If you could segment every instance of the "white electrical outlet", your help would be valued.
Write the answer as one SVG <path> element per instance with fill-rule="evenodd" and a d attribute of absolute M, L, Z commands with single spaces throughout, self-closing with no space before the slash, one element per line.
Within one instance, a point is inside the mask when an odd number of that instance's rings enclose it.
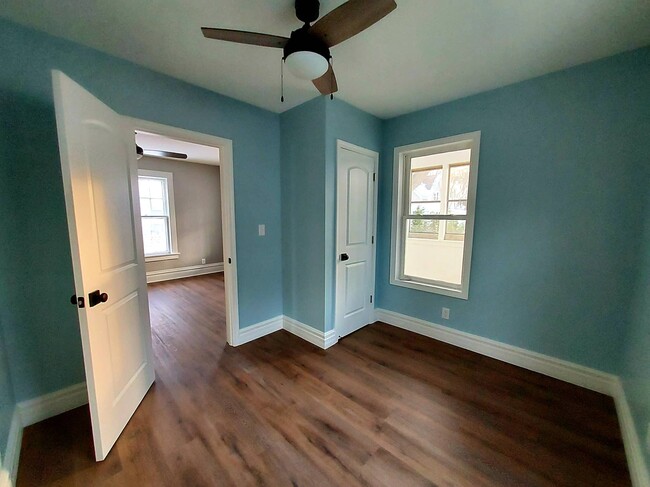
<path fill-rule="evenodd" d="M 202 258 L 201 261 L 202 264 L 206 264 L 206 258 Z"/>
<path fill-rule="evenodd" d="M 259 224 L 258 227 L 258 235 L 261 236 L 265 236 L 265 225 L 263 224 Z"/>
<path fill-rule="evenodd" d="M 448 308 L 443 307 L 442 310 L 442 319 L 449 319 L 450 317 L 450 309 Z"/>

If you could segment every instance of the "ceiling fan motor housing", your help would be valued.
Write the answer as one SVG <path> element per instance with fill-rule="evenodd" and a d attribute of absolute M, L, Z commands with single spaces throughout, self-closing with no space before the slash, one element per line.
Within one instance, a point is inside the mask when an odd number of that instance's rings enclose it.
<path fill-rule="evenodd" d="M 318 0 L 296 0 L 295 5 L 296 17 L 301 21 L 307 24 L 315 22 L 319 16 L 319 12 L 320 4 Z"/>
<path fill-rule="evenodd" d="M 292 32 L 289 40 L 284 47 L 284 55 L 283 59 L 286 59 L 291 54 L 300 51 L 308 51 L 316 53 L 328 60 L 331 58 L 330 51 L 327 45 L 319 38 L 309 32 L 309 26 L 306 25 Z"/>

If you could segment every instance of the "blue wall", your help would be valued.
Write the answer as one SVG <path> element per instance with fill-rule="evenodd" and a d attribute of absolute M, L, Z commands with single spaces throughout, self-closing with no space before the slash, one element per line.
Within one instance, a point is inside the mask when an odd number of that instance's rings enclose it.
<path fill-rule="evenodd" d="M 324 226 L 325 216 L 325 105 L 320 97 L 281 114 L 282 189 L 283 285 L 284 314 L 294 319 L 323 331 L 324 324 L 325 264 L 324 260 L 325 250 Z"/>
<path fill-rule="evenodd" d="M 327 331 L 334 328 L 333 314 L 334 308 L 333 295 L 334 291 L 336 194 L 336 144 L 339 139 L 376 151 L 380 151 L 381 137 L 381 120 L 337 99 L 331 100 L 327 97 L 318 97 L 281 115 L 282 192 L 283 214 L 283 267 L 284 314 L 321 331 Z"/>
<path fill-rule="evenodd" d="M 640 248 L 640 225 L 644 196 L 648 191 L 648 180 L 641 177 L 641 167 L 649 161 L 650 49 L 646 48 L 385 121 L 380 181 L 377 293 L 377 306 L 438 323 L 442 306 L 451 308 L 451 319 L 443 324 L 471 333 L 610 372 L 618 372 L 634 282 L 635 269 Z M 482 131 L 478 183 L 477 206 L 469 301 L 389 285 L 393 148 L 399 146 L 478 130 Z"/>
<path fill-rule="evenodd" d="M 0 133 L 7 144 L 5 157 L 0 160 L 3 173 L 8 175 L 12 199 L 20 225 L 14 225 L 8 247 L 3 250 L 18 271 L 12 284 L 11 314 L 5 323 L 8 354 L 17 400 L 29 399 L 85 380 L 76 312 L 67 300 L 74 291 L 51 87 L 50 69 L 60 69 L 121 114 L 233 139 L 240 323 L 242 327 L 282 314 L 281 264 L 280 127 L 278 115 L 188 84 L 84 47 L 0 20 Z M 267 237 L 257 237 L 257 223 L 266 223 Z"/>
<path fill-rule="evenodd" d="M 627 399 L 630 406 L 641 443 L 645 445 L 646 437 L 650 423 L 650 194 L 646 190 L 647 206 L 642 255 L 640 261 L 635 297 L 631 310 L 631 321 L 629 330 L 626 338 L 623 365 L 621 376 Z M 646 158 L 645 163 L 645 182 L 650 181 L 650 166 Z M 646 464 L 650 467 L 650 453 L 647 448 L 642 448 L 646 458 Z"/>
<path fill-rule="evenodd" d="M 13 315 L 15 310 L 11 303 L 17 293 L 11 280 L 15 273 L 8 249 L 15 224 L 15 218 L 13 204 L 10 195 L 10 183 L 5 169 L 7 165 L 1 162 L 7 160 L 7 148 L 9 143 L 6 139 L 4 131 L 0 130 L 0 455 L 5 458 L 5 450 L 12 417 L 15 407 L 15 399 L 10 375 L 4 331 L 6 325 L 14 320 Z"/>

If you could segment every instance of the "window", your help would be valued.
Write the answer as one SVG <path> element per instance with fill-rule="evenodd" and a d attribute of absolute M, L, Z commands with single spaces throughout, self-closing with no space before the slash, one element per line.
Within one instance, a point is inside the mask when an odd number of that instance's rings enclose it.
<path fill-rule="evenodd" d="M 395 185 L 393 205 L 393 230 L 391 264 L 391 284 L 467 299 L 468 295 L 475 203 L 480 132 L 476 132 L 403 147 L 395 148 Z"/>
<path fill-rule="evenodd" d="M 146 261 L 164 260 L 178 258 L 173 191 L 173 177 L 172 173 L 147 170 L 140 169 L 138 173 L 138 180 L 144 249 Z"/>

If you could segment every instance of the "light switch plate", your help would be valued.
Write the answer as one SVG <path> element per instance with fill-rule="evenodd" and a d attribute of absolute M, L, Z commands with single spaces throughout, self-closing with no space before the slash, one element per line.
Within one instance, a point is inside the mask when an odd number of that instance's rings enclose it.
<path fill-rule="evenodd" d="M 263 224 L 259 224 L 258 227 L 258 235 L 261 236 L 265 236 L 265 225 Z"/>

